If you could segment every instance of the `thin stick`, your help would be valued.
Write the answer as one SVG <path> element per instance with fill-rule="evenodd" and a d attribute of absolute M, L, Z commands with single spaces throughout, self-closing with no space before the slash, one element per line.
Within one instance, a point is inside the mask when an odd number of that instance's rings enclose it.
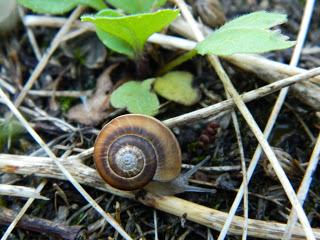
<path fill-rule="evenodd" d="M 229 93 L 232 97 L 236 105 L 242 114 L 244 118 L 248 124 L 251 130 L 256 137 L 263 149 L 265 153 L 281 183 L 290 201 L 297 212 L 300 221 L 302 225 L 306 235 L 307 239 L 315 239 L 314 235 L 307 217 L 298 199 L 292 186 L 280 164 L 276 156 L 271 148 L 253 117 L 238 93 L 234 87 L 231 81 L 226 73 L 223 68 L 218 58 L 213 55 L 208 56 L 209 61 L 213 67 Z M 192 16 L 185 4 L 183 0 L 175 0 L 179 7 L 182 13 L 186 18 L 189 22 L 192 29 L 192 25 L 196 26 L 195 21 Z M 202 41 L 204 38 L 203 34 L 200 31 L 196 32 L 198 41 Z M 225 239 L 219 237 L 220 240 Z"/>
<path fill-rule="evenodd" d="M 24 11 L 20 5 L 18 8 L 18 12 L 23 24 L 26 29 L 27 35 L 33 50 L 36 57 L 39 62 L 41 59 L 41 53 L 35 37 L 33 32 L 30 28 L 30 27 L 26 25 L 24 15 L 25 17 Z"/>
<path fill-rule="evenodd" d="M 155 235 L 154 239 L 157 240 L 158 240 L 158 226 L 157 221 L 158 223 L 157 218 L 157 214 L 156 210 L 153 210 L 154 225 L 154 234 L 155 232 L 154 236 Z"/>
<path fill-rule="evenodd" d="M 288 88 L 284 88 L 280 93 L 274 107 L 273 108 L 270 116 L 268 120 L 264 131 L 264 135 L 267 140 L 275 123 L 277 117 L 280 111 L 282 105 L 285 99 L 285 97 L 288 91 Z M 229 212 L 228 222 L 227 220 L 224 225 L 220 234 L 222 240 L 225 237 L 227 230 L 233 216 L 234 216 L 243 195 L 244 187 L 244 181 L 240 187 L 236 197 Z M 303 27 L 303 30 L 299 32 L 298 41 L 293 54 L 292 59 L 291 65 L 296 65 L 298 61 L 301 50 L 304 40 L 307 27 Z M 260 144 L 255 151 L 248 170 L 248 177 L 247 177 L 249 181 L 261 155 L 262 151 Z M 306 8 L 305 13 L 311 11 Z M 302 22 L 305 23 L 304 19 Z M 304 14 L 305 16 L 309 14 Z"/>
<path fill-rule="evenodd" d="M 20 106 L 28 92 L 36 81 L 46 66 L 50 58 L 54 52 L 58 47 L 64 34 L 68 32 L 72 25 L 72 24 L 76 18 L 77 19 L 84 9 L 84 7 L 80 6 L 78 6 L 72 13 L 68 19 L 58 32 L 52 41 L 48 49 L 46 50 L 41 59 L 34 70 L 18 96 L 14 102 L 14 103 L 16 107 Z"/>
<path fill-rule="evenodd" d="M 93 92 L 92 90 L 80 91 L 67 90 L 63 91 L 42 90 L 41 90 L 29 90 L 27 94 L 31 96 L 48 97 L 53 97 L 51 96 L 58 97 L 76 97 L 91 96 Z"/>
<path fill-rule="evenodd" d="M 12 112 L 27 130 L 30 134 L 36 141 L 45 151 L 58 167 L 60 170 L 85 199 L 86 199 L 97 212 L 99 212 L 102 217 L 111 225 L 126 239 L 132 239 L 113 218 L 110 214 L 105 212 L 94 200 L 84 189 L 75 179 L 70 173 L 62 164 L 55 155 L 49 148 L 38 134 L 34 130 L 25 119 L 10 100 L 4 93 L 0 88 L 0 95 L 1 97 Z"/>
<path fill-rule="evenodd" d="M 237 117 L 235 111 L 232 111 L 231 113 L 234 127 L 236 134 L 239 151 L 241 162 L 241 166 L 243 178 L 244 188 L 244 199 L 243 203 L 244 213 L 244 220 L 243 229 L 242 240 L 246 240 L 247 236 L 248 226 L 248 193 L 247 174 L 244 152 L 240 129 Z M 229 99 L 230 98 L 229 94 L 227 94 Z"/>
<path fill-rule="evenodd" d="M 317 166 L 319 161 L 320 147 L 320 135 L 319 133 L 316 144 L 313 150 L 309 163 L 302 181 L 299 188 L 297 195 L 302 205 L 303 205 L 304 201 L 306 197 L 312 180 L 312 176 Z M 292 233 L 293 229 L 297 222 L 297 219 L 296 212 L 292 210 L 288 219 L 286 228 L 282 238 L 283 239 L 287 240 L 291 238 Z"/>

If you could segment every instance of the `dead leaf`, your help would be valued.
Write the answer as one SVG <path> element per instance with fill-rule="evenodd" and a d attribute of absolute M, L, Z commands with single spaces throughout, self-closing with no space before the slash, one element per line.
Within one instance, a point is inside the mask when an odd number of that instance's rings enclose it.
<path fill-rule="evenodd" d="M 110 108 L 109 101 L 110 96 L 110 92 L 113 88 L 113 84 L 111 80 L 110 75 L 114 68 L 118 66 L 118 64 L 113 64 L 103 71 L 103 73 L 98 77 L 96 85 L 96 89 L 92 96 L 87 99 L 83 99 L 83 103 L 77 105 L 71 108 L 70 109 L 67 115 L 68 119 L 87 125 L 93 125 L 98 123 L 102 121 L 107 115 L 106 110 Z"/>

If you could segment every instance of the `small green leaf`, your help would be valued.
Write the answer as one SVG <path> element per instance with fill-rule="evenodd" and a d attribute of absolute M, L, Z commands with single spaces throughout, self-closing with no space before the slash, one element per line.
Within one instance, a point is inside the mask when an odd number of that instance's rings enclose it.
<path fill-rule="evenodd" d="M 237 53 L 260 53 L 292 47 L 296 43 L 293 41 L 287 41 L 287 37 L 281 34 L 279 31 L 269 30 L 269 28 L 285 22 L 286 20 L 286 15 L 277 13 L 255 12 L 235 19 L 221 27 L 221 28 L 214 32 L 201 42 L 197 44 L 196 49 L 198 53 L 203 55 L 207 54 L 224 55 L 231 55 Z"/>
<path fill-rule="evenodd" d="M 154 79 L 147 79 L 142 82 L 130 81 L 122 85 L 114 91 L 111 95 L 110 101 L 112 106 L 116 108 L 125 108 L 131 113 L 138 113 L 152 116 L 157 114 L 160 105 L 156 94 L 150 91 L 152 83 L 153 83 Z"/>
<path fill-rule="evenodd" d="M 100 10 L 106 7 L 105 3 L 101 0 L 18 0 L 19 4 L 23 5 L 25 7 L 30 9 L 35 12 L 39 13 L 56 14 L 62 14 L 67 12 L 74 8 L 79 4 L 86 5 L 96 9 L 96 10 Z"/>
<path fill-rule="evenodd" d="M 135 52 L 133 48 L 125 41 L 120 38 L 117 37 L 102 30 L 98 27 L 96 27 L 96 31 L 97 35 L 104 45 L 109 48 L 116 52 L 127 55 L 129 58 L 133 59 L 135 56 Z M 96 16 L 106 16 L 113 17 L 122 16 L 121 14 L 111 9 L 105 9 L 96 14 L 98 15 Z"/>
<path fill-rule="evenodd" d="M 12 119 L 14 118 L 8 118 L 10 119 L 1 120 L 0 123 L 0 151 L 6 145 L 4 144 L 8 144 L 8 147 L 10 147 L 10 143 L 18 137 L 21 133 L 25 132 L 25 130 L 23 126 L 16 120 Z"/>
<path fill-rule="evenodd" d="M 188 106 L 192 105 L 196 103 L 200 100 L 200 93 L 198 89 L 192 87 L 193 76 L 191 73 L 182 71 L 173 71 L 168 73 L 161 77 L 156 78 L 154 85 L 154 89 L 156 93 L 165 98 L 181 104 Z"/>
<path fill-rule="evenodd" d="M 154 13 L 150 13 L 140 14 L 128 16 L 109 16 L 89 15 L 85 15 L 81 17 L 81 21 L 86 21 L 94 23 L 99 29 L 112 35 L 126 43 L 134 50 L 136 58 L 142 53 L 144 45 L 149 36 L 156 32 L 161 30 L 176 18 L 179 13 L 179 10 L 172 10 L 168 9 L 166 10 L 161 10 Z"/>
<path fill-rule="evenodd" d="M 125 12 L 129 14 L 145 13 L 149 12 L 154 8 L 158 8 L 165 4 L 166 2 L 166 0 L 108 0 L 108 4 L 109 2 L 113 7 L 121 9 Z"/>

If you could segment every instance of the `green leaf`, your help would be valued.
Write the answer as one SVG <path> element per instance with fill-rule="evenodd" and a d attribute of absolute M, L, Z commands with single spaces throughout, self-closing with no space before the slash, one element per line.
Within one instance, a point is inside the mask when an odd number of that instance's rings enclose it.
<path fill-rule="evenodd" d="M 125 108 L 131 113 L 138 113 L 152 116 L 157 114 L 160 105 L 158 98 L 156 94 L 150 91 L 152 83 L 153 83 L 154 79 L 147 79 L 142 82 L 130 81 L 122 85 L 114 91 L 111 95 L 110 101 L 112 106 L 116 108 Z"/>
<path fill-rule="evenodd" d="M 152 9 L 161 7 L 163 5 L 166 3 L 166 0 L 108 0 L 108 4 L 109 2 L 113 7 L 121 9 L 125 12 L 129 14 L 146 13 L 151 11 Z"/>
<path fill-rule="evenodd" d="M 237 18 L 226 23 L 220 30 L 223 28 L 224 29 L 238 28 L 240 27 L 253 28 L 268 29 L 270 28 L 284 23 L 287 22 L 287 18 L 286 14 L 274 13 L 275 12 L 257 11 L 259 12 L 255 12 L 241 16 Z"/>
<path fill-rule="evenodd" d="M 154 89 L 156 93 L 165 98 L 181 104 L 188 106 L 192 105 L 196 103 L 200 100 L 200 93 L 198 89 L 192 87 L 193 76 L 191 73 L 183 71 L 173 71 L 168 73 L 161 77 L 156 78 L 154 85 Z"/>
<path fill-rule="evenodd" d="M 97 35 L 104 45 L 109 48 L 116 52 L 127 55 L 129 58 L 133 59 L 135 56 L 135 52 L 133 48 L 125 41 L 120 38 L 117 37 L 104 31 L 98 27 L 96 27 L 96 31 Z M 122 16 L 121 14 L 111 9 L 105 9 L 96 14 L 98 15 L 96 16 L 106 16 L 113 17 Z"/>
<path fill-rule="evenodd" d="M 18 0 L 19 4 L 23 5 L 25 7 L 30 9 L 35 12 L 39 13 L 58 14 L 62 14 L 69 11 L 74 8 L 77 4 L 74 0 L 44 0 Z"/>
<path fill-rule="evenodd" d="M 25 128 L 16 120 L 12 119 L 14 118 L 8 118 L 10 119 L 1 120 L 0 123 L 0 151 L 7 143 L 10 148 L 10 143 L 18 137 L 21 133 L 25 132 Z"/>
<path fill-rule="evenodd" d="M 214 32 L 201 42 L 197 44 L 196 49 L 198 53 L 203 55 L 207 54 L 224 55 L 231 55 L 237 53 L 260 53 L 292 47 L 296 43 L 293 41 L 288 41 L 286 36 L 282 35 L 279 31 L 270 30 L 269 28 L 285 22 L 286 20 L 286 15 L 277 13 L 255 12 L 235 19 L 221 27 L 221 28 Z"/>
<path fill-rule="evenodd" d="M 176 18 L 180 11 L 177 10 L 169 10 L 161 10 L 154 13 L 149 13 L 126 16 L 109 16 L 89 15 L 85 15 L 81 17 L 81 21 L 86 21 L 94 23 L 99 29 L 112 35 L 120 39 L 127 44 L 134 50 L 136 57 L 142 53 L 144 45 L 149 36 L 156 32 L 161 30 Z"/>
<path fill-rule="evenodd" d="M 82 5 L 89 6 L 97 10 L 101 10 L 107 7 L 104 1 L 102 0 L 73 0 L 76 1 L 80 4 Z"/>
<path fill-rule="evenodd" d="M 23 5 L 25 7 L 30 9 L 35 12 L 39 13 L 56 14 L 62 14 L 67 12 L 76 7 L 78 4 L 87 5 L 98 10 L 100 10 L 106 7 L 105 3 L 101 0 L 18 0 L 19 4 Z"/>

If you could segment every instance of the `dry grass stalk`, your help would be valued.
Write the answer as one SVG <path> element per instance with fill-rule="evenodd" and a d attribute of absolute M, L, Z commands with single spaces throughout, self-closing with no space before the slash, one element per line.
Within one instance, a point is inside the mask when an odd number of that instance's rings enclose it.
<path fill-rule="evenodd" d="M 11 196 L 29 198 L 33 198 L 45 200 L 47 200 L 49 199 L 45 197 L 40 195 L 36 190 L 36 189 L 28 187 L 22 186 L 11 185 L 5 184 L 0 184 L 0 195 L 4 195 Z"/>
<path fill-rule="evenodd" d="M 228 214 L 224 212 L 210 208 L 175 197 L 169 196 L 157 196 L 149 193 L 142 199 L 137 199 L 142 203 L 160 210 L 180 217 L 186 214 L 188 220 L 193 221 L 217 230 L 220 230 L 226 220 Z M 39 176 L 47 178 L 66 180 L 66 178 L 49 157 L 35 157 L 14 155 L 4 154 L 0 154 L 0 171 L 10 173 Z M 79 183 L 119 196 L 133 199 L 135 196 L 133 192 L 127 192 L 115 189 L 109 186 L 103 181 L 95 170 L 77 161 L 64 161 L 63 164 L 68 171 L 72 174 Z M 280 239 L 285 229 L 286 224 L 250 219 L 248 221 L 248 236 L 270 239 Z M 236 216 L 232 221 L 230 230 L 230 234 L 238 235 L 242 235 L 243 218 Z M 305 239 L 301 226 L 295 225 L 292 239 Z M 312 229 L 317 239 L 320 239 L 320 229 Z"/>

